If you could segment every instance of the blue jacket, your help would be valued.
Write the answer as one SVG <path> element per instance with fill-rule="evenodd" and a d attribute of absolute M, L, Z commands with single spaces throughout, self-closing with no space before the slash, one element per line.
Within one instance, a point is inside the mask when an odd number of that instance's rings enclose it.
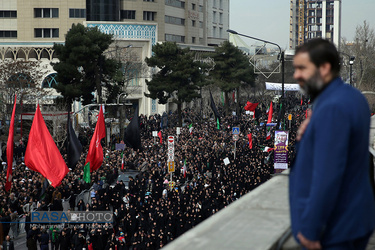
<path fill-rule="evenodd" d="M 327 86 L 314 102 L 311 120 L 301 140 L 297 146 L 297 155 L 290 173 L 290 183 L 289 192 L 292 226 L 294 238 L 300 232 L 310 240 L 320 240 L 323 246 L 355 239 L 366 235 L 374 230 L 375 220 L 375 210 L 374 197 L 369 178 L 369 138 L 370 112 L 367 101 L 359 91 L 344 83 L 337 77 Z"/>

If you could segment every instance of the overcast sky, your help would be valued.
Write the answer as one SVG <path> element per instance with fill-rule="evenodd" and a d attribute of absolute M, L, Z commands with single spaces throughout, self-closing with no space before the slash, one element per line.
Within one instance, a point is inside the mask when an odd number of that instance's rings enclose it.
<path fill-rule="evenodd" d="M 230 0 L 230 22 L 229 27 L 237 32 L 273 42 L 278 44 L 283 48 L 287 48 L 289 39 L 290 0 Z M 352 41 L 354 37 L 357 25 L 362 25 L 364 20 L 368 22 L 371 28 L 375 30 L 375 0 L 342 0 L 342 11 L 341 36 L 346 38 L 347 41 Z M 244 41 L 248 42 L 249 40 Z"/>

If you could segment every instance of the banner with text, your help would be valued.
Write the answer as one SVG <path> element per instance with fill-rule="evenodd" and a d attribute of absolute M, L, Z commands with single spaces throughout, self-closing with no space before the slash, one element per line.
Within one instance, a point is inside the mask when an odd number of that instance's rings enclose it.
<path fill-rule="evenodd" d="M 274 168 L 277 169 L 287 169 L 288 167 L 288 138 L 289 132 L 287 131 L 275 131 L 275 135 L 274 154 Z"/>

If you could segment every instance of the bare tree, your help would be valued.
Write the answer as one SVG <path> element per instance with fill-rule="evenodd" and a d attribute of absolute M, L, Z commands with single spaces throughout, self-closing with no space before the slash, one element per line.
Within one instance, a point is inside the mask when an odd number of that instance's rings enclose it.
<path fill-rule="evenodd" d="M 354 86 L 362 90 L 373 90 L 374 81 L 375 73 L 375 66 L 373 63 L 375 59 L 375 34 L 374 29 L 369 26 L 368 22 L 364 21 L 362 25 L 357 26 L 356 31 L 355 37 L 353 42 L 347 42 L 344 38 L 342 44 L 343 44 L 342 49 L 343 54 L 354 56 L 355 60 L 353 66 L 353 73 L 352 77 Z M 343 59 L 343 70 L 342 72 L 346 75 L 348 75 L 348 58 L 344 56 Z"/>
<path fill-rule="evenodd" d="M 0 62 L 1 71 L 0 72 L 0 89 L 1 109 L 2 112 L 1 119 L 4 125 L 5 121 L 10 119 L 14 101 L 14 97 L 17 93 L 17 103 L 20 104 L 16 113 L 18 115 L 32 106 L 35 107 L 35 104 L 43 97 L 50 94 L 49 89 L 43 89 L 41 84 L 45 73 L 40 61 L 10 60 L 7 59 Z"/>
<path fill-rule="evenodd" d="M 374 65 L 375 57 L 375 33 L 374 28 L 370 27 L 369 23 L 365 20 L 362 25 L 357 26 L 356 31 L 355 37 L 353 42 L 349 42 L 343 39 L 341 49 L 344 55 L 343 58 L 343 65 L 341 73 L 344 78 L 350 78 L 350 73 L 349 56 L 354 56 L 355 58 L 354 62 L 352 66 L 352 79 L 353 85 L 362 91 L 374 91 L 375 83 L 375 63 Z M 366 95 L 371 108 L 374 112 L 375 108 L 375 95 Z"/>
<path fill-rule="evenodd" d="M 115 102 L 120 104 L 125 103 L 126 97 L 137 94 L 140 95 L 142 94 L 142 88 L 140 83 L 141 79 L 148 78 L 150 77 L 150 69 L 147 65 L 142 58 L 142 48 L 133 47 L 132 45 L 127 44 L 127 42 L 121 40 L 115 39 L 107 51 L 104 53 L 106 57 L 113 59 L 117 61 L 121 64 L 121 70 L 119 71 L 122 75 L 117 77 L 118 81 L 112 83 L 112 89 L 108 89 L 109 93 L 109 98 Z M 123 138 L 124 136 L 124 123 L 126 112 L 123 104 L 118 109 L 120 116 L 119 120 L 120 130 L 120 137 Z"/>

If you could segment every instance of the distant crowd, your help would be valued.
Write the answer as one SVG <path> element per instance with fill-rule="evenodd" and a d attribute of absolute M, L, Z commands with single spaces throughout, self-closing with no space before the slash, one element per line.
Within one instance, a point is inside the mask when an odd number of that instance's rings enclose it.
<path fill-rule="evenodd" d="M 183 127 L 180 135 L 176 136 L 177 113 L 167 114 L 168 124 L 161 127 L 163 117 L 159 115 L 146 116 L 140 115 L 142 150 L 137 150 L 127 147 L 123 150 L 124 170 L 121 169 L 121 150 L 115 150 L 115 143 L 121 143 L 115 137 L 104 150 L 104 160 L 102 166 L 91 175 L 91 183 L 84 183 L 83 178 L 83 167 L 93 130 L 88 129 L 80 131 L 79 138 L 85 149 L 77 166 L 68 173 L 59 187 L 43 187 L 44 177 L 26 167 L 22 161 L 27 142 L 18 143 L 15 152 L 16 165 L 13 171 L 13 180 L 11 193 L 6 193 L 3 186 L 0 187 L 0 222 L 15 222 L 21 218 L 30 222 L 30 211 L 56 211 L 63 210 L 63 201 L 69 201 L 70 210 L 83 211 L 102 211 L 106 210 L 115 212 L 113 225 L 77 225 L 73 227 L 66 225 L 62 228 L 56 225 L 41 228 L 28 223 L 24 224 L 28 249 L 37 249 L 37 244 L 42 249 L 89 249 L 159 249 L 220 210 L 271 178 L 275 171 L 273 164 L 273 153 L 262 151 L 265 146 L 273 148 L 274 138 L 267 140 L 266 113 L 268 103 L 259 104 L 255 117 L 245 113 L 243 109 L 235 115 L 221 116 L 220 130 L 212 117 L 202 118 L 199 112 L 191 109 L 183 110 Z M 288 123 L 281 123 L 281 130 L 289 130 L 289 159 L 294 158 L 294 145 L 296 130 L 301 122 L 305 118 L 306 102 L 301 105 L 301 100 L 290 96 L 285 102 L 284 118 L 291 113 L 293 118 L 290 127 Z M 167 136 L 175 136 L 175 170 L 171 181 L 167 165 Z M 8 235 L 12 238 L 17 237 L 21 225 L 14 223 L 1 223 L 1 241 Z M 139 171 L 138 175 L 130 180 L 128 184 L 121 181 L 116 181 L 120 172 L 125 172 L 130 169 Z M 235 149 L 232 137 L 232 127 L 239 127 L 241 133 Z M 78 198 L 83 190 L 90 190 L 90 198 L 88 202 Z M 6 175 L 6 165 L 2 165 L 0 172 L 2 186 Z M 274 121 L 278 120 L 279 106 L 274 104 Z M 152 136 L 152 131 L 161 131 L 162 141 Z M 252 133 L 252 149 L 250 149 L 247 134 Z M 3 148 L 3 161 L 6 161 L 5 153 Z M 229 164 L 224 163 L 225 158 L 229 158 Z M 192 124 L 191 134 L 187 127 Z M 271 127 L 271 132 L 275 131 L 276 127 Z M 186 165 L 186 175 L 182 170 Z"/>

